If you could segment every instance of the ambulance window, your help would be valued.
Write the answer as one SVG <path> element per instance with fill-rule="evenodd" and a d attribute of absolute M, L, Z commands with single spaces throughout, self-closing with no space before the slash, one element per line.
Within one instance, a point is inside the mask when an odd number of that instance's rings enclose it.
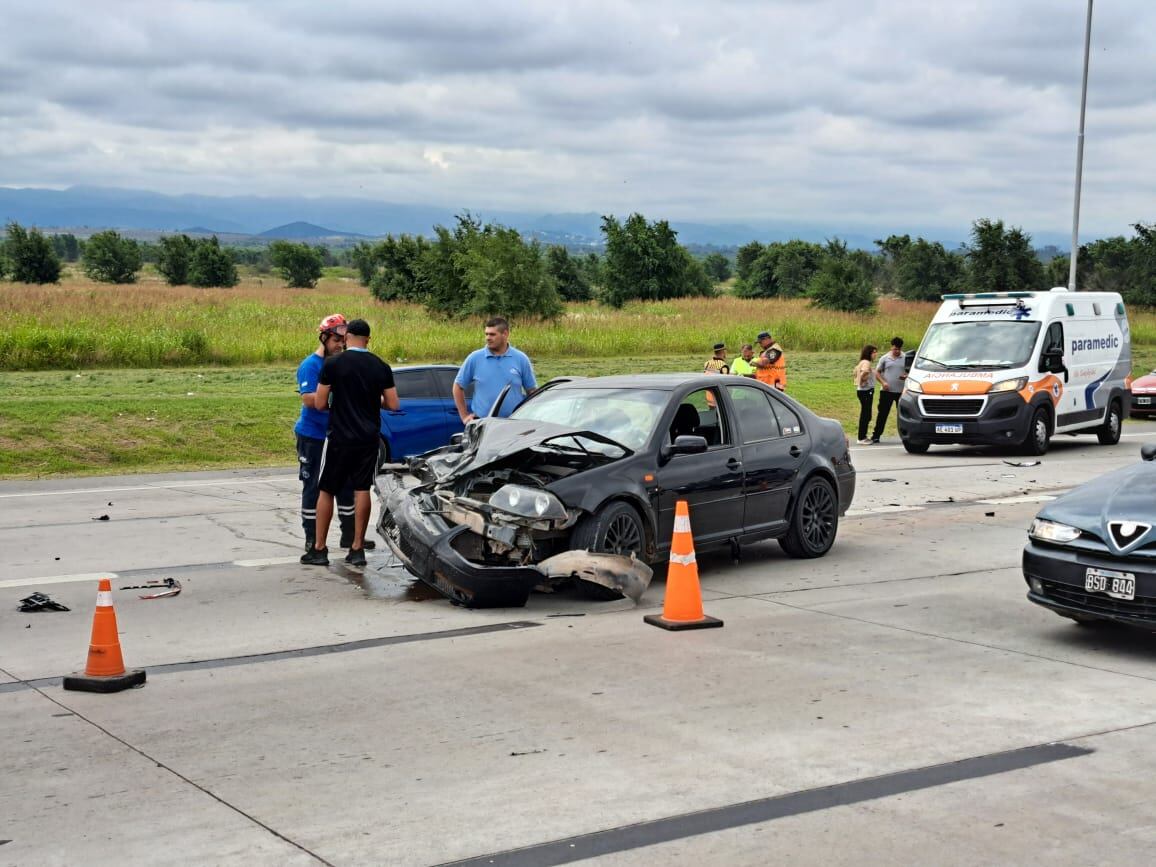
<path fill-rule="evenodd" d="M 1044 352 L 1059 350 L 1062 354 L 1064 344 L 1063 335 L 1063 327 L 1061 322 L 1054 322 L 1049 327 L 1046 335 L 1044 347 Z"/>
<path fill-rule="evenodd" d="M 1099 303 L 1093 303 L 1093 309 L 1094 315 L 1099 316 L 1101 315 L 1101 308 Z"/>

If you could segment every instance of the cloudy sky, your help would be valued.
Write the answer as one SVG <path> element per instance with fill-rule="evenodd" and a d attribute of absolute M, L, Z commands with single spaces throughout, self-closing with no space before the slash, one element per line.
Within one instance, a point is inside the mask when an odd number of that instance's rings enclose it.
<path fill-rule="evenodd" d="M 615 212 L 698 221 L 770 221 L 867 228 L 964 227 L 984 215 L 1040 232 L 1070 229 L 1085 13 L 1085 0 L 795 0 L 472 2 L 361 0 L 124 0 L 18 0 L 4 5 L 0 44 L 0 186 L 110 185 L 177 193 L 342 195 L 461 208 Z M 1156 222 L 1156 7 L 1150 0 L 1117 0 L 1095 6 L 1081 226 L 1090 234 L 1126 234 L 1132 221 Z"/>

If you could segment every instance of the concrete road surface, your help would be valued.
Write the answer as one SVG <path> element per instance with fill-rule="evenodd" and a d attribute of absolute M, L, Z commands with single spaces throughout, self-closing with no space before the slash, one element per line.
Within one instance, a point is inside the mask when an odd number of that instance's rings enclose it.
<path fill-rule="evenodd" d="M 724 551 L 699 555 L 706 611 L 726 621 L 723 629 L 671 634 L 641 623 L 662 605 L 663 582 L 653 584 L 641 604 L 588 602 L 574 594 L 534 595 L 525 609 L 466 612 L 415 585 L 378 550 L 365 571 L 301 567 L 296 480 L 289 470 L 0 483 L 0 864 L 556 864 L 593 857 L 600 864 L 1141 864 L 1156 846 L 1156 639 L 1144 633 L 1082 628 L 1025 602 L 1019 562 L 1026 527 L 1042 500 L 1137 458 L 1141 442 L 1156 440 L 1156 425 L 1129 424 L 1120 446 L 1061 436 L 1036 467 L 1010 466 L 1019 456 L 954 447 L 908 456 L 895 442 L 854 449 L 859 493 L 827 558 L 790 561 L 773 542 L 746 547 L 738 565 Z M 58 678 L 84 666 L 99 575 L 112 575 L 123 651 L 128 666 L 148 669 L 147 686 L 112 696 L 64 692 Z M 143 601 L 134 586 L 171 577 L 184 586 L 178 597 Z M 18 614 L 19 598 L 45 592 L 70 612 Z"/>

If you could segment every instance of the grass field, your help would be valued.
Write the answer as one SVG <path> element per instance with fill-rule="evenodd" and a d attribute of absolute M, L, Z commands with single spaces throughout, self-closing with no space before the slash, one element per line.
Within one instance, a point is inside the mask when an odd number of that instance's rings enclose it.
<path fill-rule="evenodd" d="M 0 414 L 0 478 L 284 465 L 293 462 L 292 426 L 300 405 L 294 390 L 294 367 L 314 345 L 313 323 L 334 310 L 368 319 L 375 328 L 371 348 L 391 362 L 458 362 L 481 343 L 480 323 L 432 320 L 416 305 L 378 303 L 349 277 L 331 272 L 314 290 L 290 290 L 273 277 L 248 277 L 235 289 L 169 288 L 152 274 L 133 286 L 108 286 L 70 275 L 58 287 L 0 283 L 0 385 L 5 399 Z M 569 305 L 563 318 L 553 323 L 515 323 L 513 342 L 532 356 L 540 381 L 556 376 L 701 369 L 713 342 L 724 339 L 733 352 L 762 329 L 770 329 L 788 350 L 790 393 L 818 413 L 840 419 L 851 432 L 858 408 L 849 380 L 860 346 L 869 341 L 884 347 L 894 333 L 916 345 L 937 305 L 883 299 L 876 314 L 859 316 L 814 310 L 801 300 L 752 301 L 723 296 L 606 309 L 595 304 Z M 1156 313 L 1131 310 L 1136 371 L 1148 372 L 1156 361 Z"/>

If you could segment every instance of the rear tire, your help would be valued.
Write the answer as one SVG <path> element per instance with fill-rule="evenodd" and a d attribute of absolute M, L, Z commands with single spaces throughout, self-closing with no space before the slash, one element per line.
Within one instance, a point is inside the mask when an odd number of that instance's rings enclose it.
<path fill-rule="evenodd" d="M 621 554 L 628 556 L 632 553 L 639 559 L 644 559 L 646 534 L 642 519 L 632 506 L 622 501 L 613 501 L 594 514 L 582 519 L 571 536 L 571 548 L 575 550 L 583 549 L 595 552 Z M 581 595 L 589 599 L 599 601 L 610 601 L 624 598 L 621 593 L 601 585 L 579 580 L 576 584 Z"/>
<path fill-rule="evenodd" d="M 390 449 L 388 441 L 383 437 L 379 440 L 379 446 L 377 466 L 377 471 L 379 475 L 382 467 L 390 461 Z"/>
<path fill-rule="evenodd" d="M 1097 437 L 1100 444 L 1105 445 L 1114 445 L 1119 442 L 1122 430 L 1122 422 L 1120 405 L 1117 400 L 1111 400 L 1103 426 L 1097 432 Z"/>
<path fill-rule="evenodd" d="M 1030 455 L 1042 455 L 1047 452 L 1050 442 L 1050 436 L 1049 415 L 1046 409 L 1040 407 L 1035 410 L 1026 436 L 1022 445 L 1025 452 Z"/>
<path fill-rule="evenodd" d="M 930 443 L 925 441 L 909 440 L 902 440 L 905 449 L 908 453 L 915 454 L 921 454 L 926 453 L 929 449 Z"/>
<path fill-rule="evenodd" d="M 789 532 L 778 540 L 783 551 L 793 558 L 808 559 L 824 556 L 833 544 L 837 531 L 839 514 L 837 494 L 831 483 L 821 476 L 812 476 L 803 486 L 799 494 L 792 517 Z"/>

